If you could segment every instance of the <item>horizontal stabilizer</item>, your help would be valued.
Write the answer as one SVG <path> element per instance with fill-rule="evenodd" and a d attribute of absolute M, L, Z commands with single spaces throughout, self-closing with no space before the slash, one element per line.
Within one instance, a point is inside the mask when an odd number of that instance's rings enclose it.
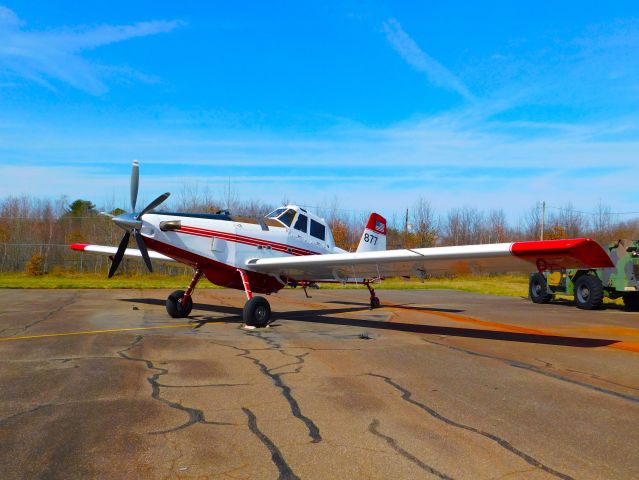
<path fill-rule="evenodd" d="M 117 251 L 117 247 L 76 243 L 69 246 L 73 250 L 84 252 L 104 255 L 111 256 L 115 255 Z M 148 250 L 149 257 L 153 260 L 174 263 L 177 262 L 173 259 L 157 252 L 150 250 Z M 143 260 L 140 250 L 131 248 L 127 248 L 123 257 Z"/>

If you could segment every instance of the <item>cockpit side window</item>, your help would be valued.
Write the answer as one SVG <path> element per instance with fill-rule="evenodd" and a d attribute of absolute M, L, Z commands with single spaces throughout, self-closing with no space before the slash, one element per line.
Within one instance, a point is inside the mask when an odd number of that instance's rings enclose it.
<path fill-rule="evenodd" d="M 307 233 L 308 225 L 308 219 L 306 215 L 300 214 L 294 226 L 294 228 L 305 233 Z"/>
<path fill-rule="evenodd" d="M 282 214 L 278 217 L 278 220 L 285 224 L 286 226 L 290 227 L 296 213 L 295 210 L 289 209 Z"/>
<path fill-rule="evenodd" d="M 314 237 L 323 240 L 325 240 L 325 226 L 322 224 L 312 219 L 311 220 L 310 234 Z"/>

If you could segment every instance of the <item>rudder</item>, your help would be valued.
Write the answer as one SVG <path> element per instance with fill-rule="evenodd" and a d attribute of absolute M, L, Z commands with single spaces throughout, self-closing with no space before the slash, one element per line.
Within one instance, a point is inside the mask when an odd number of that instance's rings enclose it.
<path fill-rule="evenodd" d="M 386 219 L 377 213 L 371 213 L 357 248 L 356 252 L 381 251 L 386 250 L 386 234 L 387 232 Z"/>

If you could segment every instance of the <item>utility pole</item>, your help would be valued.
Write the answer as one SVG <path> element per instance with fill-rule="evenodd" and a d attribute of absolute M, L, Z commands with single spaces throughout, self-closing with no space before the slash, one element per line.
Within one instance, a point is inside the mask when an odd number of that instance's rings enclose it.
<path fill-rule="evenodd" d="M 542 200 L 542 208 L 541 221 L 540 236 L 540 240 L 544 241 L 544 236 L 545 218 L 545 214 L 546 202 Z"/>
<path fill-rule="evenodd" d="M 404 248 L 408 247 L 407 246 L 408 234 L 408 219 L 409 211 L 407 207 L 405 215 L 405 220 L 404 239 Z"/>

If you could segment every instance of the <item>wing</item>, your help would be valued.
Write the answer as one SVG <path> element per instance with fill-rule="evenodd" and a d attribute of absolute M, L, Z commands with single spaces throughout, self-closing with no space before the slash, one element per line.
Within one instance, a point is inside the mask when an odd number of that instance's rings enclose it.
<path fill-rule="evenodd" d="M 117 247 L 85 244 L 77 243 L 70 245 L 70 248 L 77 251 L 92 253 L 110 256 L 116 255 Z M 149 256 L 152 260 L 157 261 L 171 263 L 177 263 L 174 259 L 157 252 L 148 249 Z M 140 250 L 137 249 L 127 248 L 124 255 L 126 258 L 143 259 Z"/>
<path fill-rule="evenodd" d="M 245 267 L 249 270 L 277 275 L 300 281 L 304 280 L 313 281 L 330 280 L 347 281 L 353 279 L 401 276 L 417 276 L 423 278 L 430 275 L 501 272 L 530 272 L 536 270 L 549 270 L 568 268 L 596 268 L 613 266 L 608 255 L 599 244 L 591 239 L 578 239 L 522 242 L 461 246 L 391 250 L 385 251 L 255 259 L 248 260 Z"/>

